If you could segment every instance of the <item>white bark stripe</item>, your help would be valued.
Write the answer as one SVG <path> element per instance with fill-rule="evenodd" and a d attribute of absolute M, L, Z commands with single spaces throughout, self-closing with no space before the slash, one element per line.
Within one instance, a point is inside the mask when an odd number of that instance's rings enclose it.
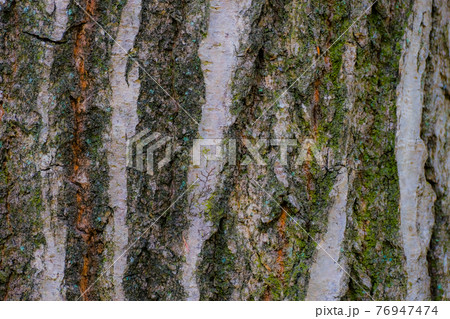
<path fill-rule="evenodd" d="M 66 225 L 59 220 L 56 215 L 58 206 L 57 199 L 60 187 L 62 186 L 63 175 L 60 168 L 51 166 L 56 154 L 56 150 L 53 146 L 46 154 L 42 154 L 40 158 L 41 181 L 41 185 L 43 209 L 41 215 L 43 226 L 43 231 L 46 243 L 45 248 L 37 250 L 35 264 L 36 268 L 43 271 L 42 273 L 40 291 L 39 295 L 41 300 L 64 300 L 61 284 L 64 276 L 65 262 L 66 235 L 67 229 Z M 46 44 L 46 48 L 44 54 L 43 84 L 39 93 L 37 102 L 42 121 L 42 129 L 38 141 L 44 145 L 50 141 L 53 137 L 54 133 L 49 121 L 49 112 L 52 107 L 49 89 L 49 81 L 51 68 L 54 58 L 54 48 Z"/>
<path fill-rule="evenodd" d="M 111 106 L 112 110 L 112 124 L 108 149 L 108 160 L 110 180 L 108 192 L 111 206 L 114 212 L 114 229 L 112 237 L 114 245 L 114 260 L 125 252 L 128 241 L 128 229 L 126 224 L 127 208 L 127 173 L 126 169 L 127 159 L 127 137 L 133 137 L 138 122 L 138 118 L 136 110 L 140 87 L 138 65 L 134 64 L 128 75 L 128 84 L 126 77 L 126 69 L 128 58 L 128 52 L 133 48 L 135 39 L 139 30 L 141 5 L 141 0 L 129 0 L 123 9 L 115 43 L 112 49 L 110 82 L 112 90 Z M 126 254 L 114 263 L 113 272 L 114 295 L 113 300 L 124 300 L 125 296 L 122 284 L 124 274 L 126 267 Z"/>
<path fill-rule="evenodd" d="M 237 60 L 236 51 L 239 46 L 239 40 L 243 24 L 243 13 L 246 7 L 250 4 L 250 0 L 241 1 L 231 0 L 212 0 L 210 4 L 210 12 L 208 32 L 206 39 L 202 41 L 199 50 L 199 55 L 202 62 L 202 70 L 204 75 L 206 88 L 206 102 L 202 108 L 202 116 L 199 128 L 199 137 L 203 139 L 219 139 L 223 138 L 224 131 L 231 125 L 232 119 L 229 113 L 231 102 L 230 84 L 233 70 Z M 186 235 L 186 262 L 183 266 L 183 275 L 182 282 L 188 300 L 199 300 L 200 294 L 196 277 L 196 267 L 203 244 L 211 235 L 212 229 L 211 223 L 205 219 L 206 203 L 214 193 L 222 165 L 219 161 L 210 161 L 197 166 L 190 166 L 187 185 L 189 185 L 199 178 L 196 186 L 189 197 L 190 208 L 188 214 L 190 226 Z M 210 153 L 214 154 L 216 150 L 212 148 Z"/>
<path fill-rule="evenodd" d="M 431 187 L 425 179 L 424 172 L 424 166 L 427 156 L 426 147 L 420 137 L 420 128 L 422 119 L 423 101 L 423 88 L 422 79 L 428 54 L 429 40 L 429 35 L 431 28 L 431 18 L 432 0 L 419 0 L 415 2 L 410 22 L 411 27 L 406 31 L 406 39 L 400 63 L 401 78 L 397 91 L 397 115 L 396 156 L 398 169 L 400 192 L 400 204 L 401 224 L 400 229 L 403 240 L 403 246 L 406 259 L 406 271 L 408 279 L 406 300 L 423 300 L 430 298 L 430 282 L 426 257 L 429 245 L 434 218 L 432 208 L 436 197 Z"/>
<path fill-rule="evenodd" d="M 327 231 L 317 248 L 316 259 L 310 271 L 310 277 L 306 300 L 314 301 L 321 300 L 339 300 L 343 293 L 345 277 L 345 272 L 337 262 L 340 262 L 341 250 L 341 246 L 344 239 L 347 218 L 346 213 L 348 190 L 348 173 L 346 168 L 342 168 L 331 191 L 330 196 L 334 202 L 329 211 Z"/>
<path fill-rule="evenodd" d="M 37 270 L 37 275 L 40 279 L 38 298 L 42 300 L 63 300 L 65 296 L 61 285 L 64 277 L 66 250 L 66 240 L 67 226 L 56 217 L 58 206 L 57 200 L 59 191 L 63 183 L 63 172 L 61 168 L 53 166 L 57 149 L 49 146 L 48 151 L 39 157 L 39 166 L 41 178 L 41 192 L 43 208 L 41 215 L 43 227 L 43 232 L 46 243 L 44 247 L 40 247 L 36 252 L 33 265 Z M 54 57 L 54 45 L 44 44 L 43 67 L 41 74 L 42 84 L 37 100 L 37 105 L 42 121 L 42 128 L 39 137 L 39 143 L 43 145 L 48 144 L 53 140 L 56 134 L 55 129 L 51 124 L 49 118 L 49 113 L 56 106 L 49 91 L 50 75 Z M 46 5 L 47 13 L 54 14 L 53 29 L 50 37 L 56 41 L 61 40 L 66 30 L 68 19 L 66 10 L 70 0 L 47 0 Z"/>

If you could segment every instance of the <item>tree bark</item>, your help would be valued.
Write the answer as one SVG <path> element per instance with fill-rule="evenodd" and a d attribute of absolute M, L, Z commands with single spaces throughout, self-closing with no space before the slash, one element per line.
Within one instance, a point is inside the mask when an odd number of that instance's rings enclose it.
<path fill-rule="evenodd" d="M 182 1 L 112 0 L 0 0 L 0 299 L 5 300 L 450 300 L 449 172 L 450 60 L 450 2 L 446 0 L 345 1 L 337 0 L 186 0 Z M 222 148 L 225 160 L 213 160 Z M 195 162 L 195 149 L 200 150 L 200 162 Z"/>

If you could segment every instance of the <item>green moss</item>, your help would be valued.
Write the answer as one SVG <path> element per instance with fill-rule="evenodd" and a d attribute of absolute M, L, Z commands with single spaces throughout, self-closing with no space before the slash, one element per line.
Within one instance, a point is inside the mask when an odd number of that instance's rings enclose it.
<path fill-rule="evenodd" d="M 398 245 L 399 239 L 399 189 L 394 149 L 395 137 L 395 88 L 397 84 L 398 72 L 398 63 L 400 56 L 400 46 L 392 47 L 393 38 L 400 42 L 402 35 L 402 24 L 388 25 L 379 14 L 372 14 L 368 16 L 370 48 L 358 48 L 357 53 L 356 71 L 362 80 L 360 84 L 364 89 L 358 93 L 355 106 L 370 116 L 372 122 L 362 119 L 360 125 L 368 127 L 370 131 L 364 136 L 356 136 L 357 147 L 351 156 L 360 161 L 359 177 L 356 181 L 356 206 L 354 211 L 357 228 L 362 229 L 365 235 L 361 238 L 357 233 L 353 234 L 354 241 L 362 241 L 361 252 L 354 251 L 355 261 L 352 267 L 355 276 L 361 273 L 367 274 L 370 278 L 372 285 L 370 292 L 375 299 L 382 299 L 399 298 L 389 290 L 394 288 L 401 291 L 405 288 L 405 276 L 402 268 L 403 258 L 402 252 Z M 364 290 L 353 282 L 348 297 L 353 300 L 366 298 Z"/>

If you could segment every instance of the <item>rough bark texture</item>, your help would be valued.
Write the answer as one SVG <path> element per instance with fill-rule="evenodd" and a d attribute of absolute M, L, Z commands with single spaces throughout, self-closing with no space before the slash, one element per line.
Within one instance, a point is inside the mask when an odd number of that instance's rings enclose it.
<path fill-rule="evenodd" d="M 0 299 L 5 300 L 430 300 L 450 300 L 449 220 L 450 124 L 450 2 L 446 0 L 347 1 L 333 0 L 182 0 L 159 1 L 137 0 L 0 0 Z M 167 146 L 157 149 L 154 175 L 136 169 L 136 154 L 129 151 L 132 136 L 141 132 L 157 133 L 171 138 L 172 154 L 168 163 L 158 166 Z M 193 144 L 217 138 L 231 150 L 235 141 L 237 159 L 222 162 L 202 160 L 199 166 L 191 161 Z M 301 147 L 279 145 L 285 138 Z M 209 147 L 211 157 L 220 147 Z"/>

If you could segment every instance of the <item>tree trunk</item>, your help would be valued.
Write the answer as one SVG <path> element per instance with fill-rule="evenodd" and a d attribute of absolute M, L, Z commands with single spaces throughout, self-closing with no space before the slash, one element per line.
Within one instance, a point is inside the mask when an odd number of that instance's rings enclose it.
<path fill-rule="evenodd" d="M 4 300 L 450 300 L 450 230 L 450 153 L 449 127 L 450 123 L 450 2 L 446 0 L 345 0 L 210 0 L 158 1 L 136 0 L 0 0 L 0 298 Z"/>

